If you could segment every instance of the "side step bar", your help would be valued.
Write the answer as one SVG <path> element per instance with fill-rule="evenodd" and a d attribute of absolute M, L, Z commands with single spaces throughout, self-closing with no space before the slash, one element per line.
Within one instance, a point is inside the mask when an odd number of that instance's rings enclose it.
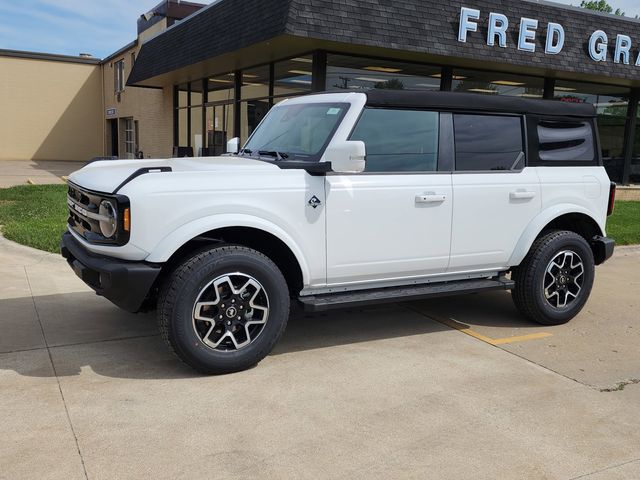
<path fill-rule="evenodd" d="M 307 312 L 319 312 L 332 309 L 409 301 L 432 297 L 439 297 L 453 295 L 476 293 L 491 290 L 509 290 L 515 286 L 515 282 L 504 277 L 490 279 L 477 279 L 408 286 L 345 292 L 308 296 L 302 296 L 298 298 Z"/>

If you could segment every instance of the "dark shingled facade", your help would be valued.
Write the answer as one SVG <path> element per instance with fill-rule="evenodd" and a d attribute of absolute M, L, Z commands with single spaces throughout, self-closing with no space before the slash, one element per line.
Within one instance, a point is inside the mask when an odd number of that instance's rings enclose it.
<path fill-rule="evenodd" d="M 206 8 L 143 45 L 128 83 L 133 84 L 230 52 L 284 35 L 346 44 L 423 53 L 425 61 L 437 62 L 445 58 L 461 58 L 493 65 L 502 63 L 553 72 L 562 72 L 631 81 L 640 85 L 640 67 L 634 67 L 640 40 L 640 22 L 548 3 L 525 0 L 453 0 L 449 1 L 415 0 L 223 0 Z M 486 46 L 488 12 L 498 12 L 508 16 L 510 23 L 507 48 Z M 540 23 L 536 38 L 537 49 L 534 54 L 517 50 L 518 23 L 522 16 L 538 19 Z M 470 33 L 466 44 L 457 41 L 459 12 L 462 6 L 479 9 L 482 13 L 478 33 Z M 544 50 L 545 25 L 550 21 L 562 24 L 566 32 L 566 41 L 563 51 L 557 55 L 545 55 Z M 588 42 L 590 33 L 600 28 L 609 35 L 609 62 L 594 62 L 588 55 Z M 617 34 L 629 35 L 634 42 L 631 65 L 613 64 L 613 46 Z"/>

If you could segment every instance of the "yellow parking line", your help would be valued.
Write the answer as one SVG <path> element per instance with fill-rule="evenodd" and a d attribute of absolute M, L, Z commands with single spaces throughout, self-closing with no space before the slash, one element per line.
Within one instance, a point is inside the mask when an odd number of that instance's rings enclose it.
<path fill-rule="evenodd" d="M 519 342 L 534 340 L 549 337 L 554 335 L 546 332 L 541 332 L 539 333 L 530 334 L 526 335 L 509 337 L 505 338 L 493 339 L 492 345 L 501 345 Z"/>
<path fill-rule="evenodd" d="M 431 315 L 427 315 L 431 318 L 472 337 L 494 346 L 502 345 L 519 342 L 529 341 L 554 336 L 550 333 L 542 332 L 525 335 L 501 338 L 495 339 L 481 334 L 471 329 L 469 326 L 457 321 L 453 318 L 447 319 Z"/>
<path fill-rule="evenodd" d="M 493 344 L 493 339 L 474 331 L 468 326 L 456 321 L 455 319 L 447 319 L 433 316 L 429 314 L 429 317 L 437 321 L 468 335 L 487 343 Z"/>

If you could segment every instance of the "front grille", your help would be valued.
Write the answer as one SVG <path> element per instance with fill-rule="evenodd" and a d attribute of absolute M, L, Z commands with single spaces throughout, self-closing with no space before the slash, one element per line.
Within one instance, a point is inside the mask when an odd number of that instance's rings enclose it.
<path fill-rule="evenodd" d="M 81 189 L 69 183 L 67 201 L 69 212 L 68 225 L 75 231 L 89 241 L 95 237 L 104 239 L 100 232 L 99 220 L 90 217 L 88 214 L 97 214 L 102 197 L 91 193 Z"/>
<path fill-rule="evenodd" d="M 123 195 L 117 195 L 103 194 L 87 190 L 69 182 L 67 200 L 69 214 L 68 221 L 69 228 L 77 233 L 90 243 L 110 245 L 125 245 L 129 240 L 129 232 L 125 231 L 122 219 L 122 212 L 130 207 L 129 199 Z M 104 219 L 108 218 L 100 215 L 100 203 L 106 199 L 110 200 L 118 211 L 118 224 L 116 234 L 112 238 L 107 238 L 102 235 L 100 228 L 100 218 Z"/>

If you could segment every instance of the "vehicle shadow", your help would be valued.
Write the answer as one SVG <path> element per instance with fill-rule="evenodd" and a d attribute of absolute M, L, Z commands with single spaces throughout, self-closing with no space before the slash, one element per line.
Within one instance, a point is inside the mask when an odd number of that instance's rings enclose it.
<path fill-rule="evenodd" d="M 459 323 L 470 326 L 501 327 L 511 329 L 515 328 L 530 329 L 539 329 L 540 325 L 528 320 L 518 312 L 513 302 L 509 291 L 493 291 L 489 292 L 453 297 L 446 297 L 423 300 L 404 304 L 408 307 L 436 319 L 454 320 Z"/>
<path fill-rule="evenodd" d="M 32 298 L 0 299 L 0 327 L 5 333 L 0 344 L 0 370 L 13 370 L 24 376 L 47 377 L 56 375 L 60 377 L 75 376 L 88 369 L 98 375 L 115 378 L 156 379 L 190 378 L 200 376 L 170 353 L 159 334 L 153 313 L 135 315 L 123 312 L 106 300 L 88 291 L 64 294 L 39 296 L 33 298 L 37 312 L 30 305 Z M 418 312 L 414 304 L 395 304 L 314 314 L 306 314 L 294 309 L 283 337 L 270 355 L 277 356 L 303 351 L 426 334 L 449 330 L 448 326 L 433 320 L 426 315 Z M 435 302 L 441 307 L 457 305 L 461 300 L 448 303 L 444 300 L 420 302 L 420 307 Z M 496 311 L 496 299 L 479 300 L 489 312 Z M 52 368 L 42 335 L 43 331 L 55 369 Z"/>

